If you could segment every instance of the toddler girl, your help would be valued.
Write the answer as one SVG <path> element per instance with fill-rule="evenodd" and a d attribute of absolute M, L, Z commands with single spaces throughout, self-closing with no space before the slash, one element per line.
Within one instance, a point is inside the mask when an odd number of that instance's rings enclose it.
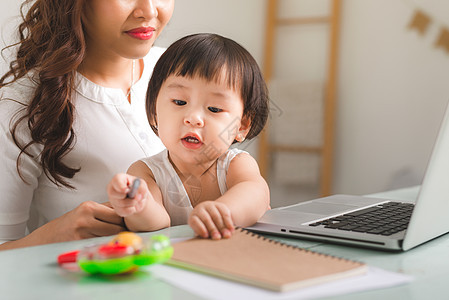
<path fill-rule="evenodd" d="M 109 200 L 116 212 L 123 217 L 129 230 L 136 231 L 153 231 L 172 225 L 189 224 L 197 235 L 217 239 L 230 237 L 235 225 L 244 227 L 254 224 L 269 207 L 269 188 L 260 173 L 256 161 L 246 152 L 229 146 L 257 136 L 266 123 L 269 108 L 267 88 L 257 63 L 243 47 L 230 39 L 214 34 L 196 34 L 182 38 L 171 45 L 160 58 L 156 65 L 148 87 L 146 103 L 147 116 L 152 129 L 161 139 L 167 150 L 136 162 L 128 169 L 127 174 L 117 174 L 108 185 Z M 141 178 L 141 183 L 134 198 L 126 197 L 135 178 Z"/>

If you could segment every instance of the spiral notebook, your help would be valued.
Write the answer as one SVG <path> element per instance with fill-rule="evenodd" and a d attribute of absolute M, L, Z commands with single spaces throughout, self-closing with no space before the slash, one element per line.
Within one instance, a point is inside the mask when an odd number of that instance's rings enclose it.
<path fill-rule="evenodd" d="M 341 279 L 366 273 L 368 267 L 362 263 L 314 252 L 275 241 L 238 227 L 231 238 L 218 240 L 196 238 L 173 244 L 174 252 L 172 257 L 166 264 L 191 270 L 276 291 L 287 291 L 335 280 Z"/>

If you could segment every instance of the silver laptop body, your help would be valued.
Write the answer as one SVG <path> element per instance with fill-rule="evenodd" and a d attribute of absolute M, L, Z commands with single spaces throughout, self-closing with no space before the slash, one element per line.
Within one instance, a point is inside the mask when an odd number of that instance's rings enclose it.
<path fill-rule="evenodd" d="M 336 195 L 312 200 L 285 207 L 270 210 L 254 225 L 246 228 L 256 232 L 338 243 L 388 250 L 400 250 L 405 251 L 439 236 L 449 232 L 449 107 L 448 107 L 439 131 L 419 194 L 414 207 L 407 229 L 401 231 L 388 236 L 326 228 L 322 226 L 309 226 L 317 221 L 352 212 L 369 207 L 374 207 L 389 201 L 398 202 L 394 200 L 347 195 Z"/>

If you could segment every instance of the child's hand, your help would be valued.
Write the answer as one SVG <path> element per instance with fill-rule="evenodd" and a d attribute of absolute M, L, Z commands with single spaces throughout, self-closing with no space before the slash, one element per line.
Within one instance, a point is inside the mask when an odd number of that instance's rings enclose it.
<path fill-rule="evenodd" d="M 210 237 L 213 239 L 230 238 L 234 230 L 234 226 L 230 210 L 224 203 L 215 201 L 204 201 L 195 207 L 189 217 L 188 223 L 196 234 L 204 238 Z"/>
<path fill-rule="evenodd" d="M 144 207 L 148 198 L 149 192 L 148 188 L 144 180 L 139 181 L 141 182 L 133 199 L 127 198 L 127 194 L 130 190 L 132 183 L 136 177 L 126 174 L 117 174 L 111 180 L 107 187 L 107 191 L 110 202 L 115 211 L 119 216 L 124 217 L 137 213 L 143 210 Z"/>

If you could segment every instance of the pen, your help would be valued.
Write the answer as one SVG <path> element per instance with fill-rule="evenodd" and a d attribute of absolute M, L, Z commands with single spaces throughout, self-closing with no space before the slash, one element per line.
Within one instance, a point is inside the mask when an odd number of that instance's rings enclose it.
<path fill-rule="evenodd" d="M 140 185 L 140 180 L 141 179 L 137 178 L 132 182 L 132 184 L 128 193 L 127 194 L 127 198 L 133 199 L 136 196 L 137 190 Z"/>

